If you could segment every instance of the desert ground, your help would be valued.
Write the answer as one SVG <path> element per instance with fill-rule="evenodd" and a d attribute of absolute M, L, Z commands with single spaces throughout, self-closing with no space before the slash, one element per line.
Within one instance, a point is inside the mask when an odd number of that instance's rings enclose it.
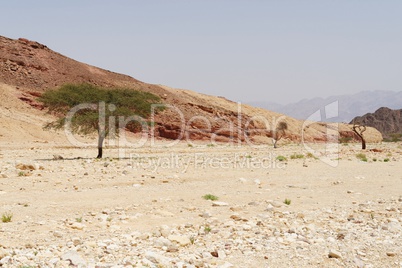
<path fill-rule="evenodd" d="M 14 143 L 2 141 L 0 153 L 0 262 L 0 267 L 251 267 L 402 267 L 402 143 L 369 144 L 367 150 L 362 151 L 359 144 L 339 144 L 339 155 L 332 157 L 332 165 L 323 162 L 318 148 L 315 154 L 309 153 L 303 144 L 280 144 L 280 148 L 273 149 L 271 145 L 257 146 L 181 142 L 177 144 L 160 140 L 153 144 L 148 143 L 138 148 L 108 146 L 104 151 L 104 159 L 94 159 L 96 148 L 92 146 L 76 148 L 65 144 L 39 141 Z M 205 199 L 206 194 L 219 199 L 214 201 Z"/>

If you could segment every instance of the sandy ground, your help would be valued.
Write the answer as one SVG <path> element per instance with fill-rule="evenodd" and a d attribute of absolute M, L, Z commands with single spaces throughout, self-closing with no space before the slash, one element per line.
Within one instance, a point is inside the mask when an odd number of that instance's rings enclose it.
<path fill-rule="evenodd" d="M 361 152 L 358 144 L 340 145 L 338 158 L 333 159 L 336 166 L 332 167 L 316 158 L 309 156 L 302 145 L 284 145 L 276 150 L 267 146 L 259 148 L 201 144 L 190 146 L 184 142 L 170 147 L 168 142 L 158 142 L 155 146 L 146 145 L 140 148 L 106 148 L 104 154 L 108 158 L 95 160 L 96 148 L 77 148 L 36 142 L 32 146 L 4 143 L 0 154 L 0 214 L 13 213 L 11 222 L 0 224 L 0 267 L 20 267 L 25 264 L 34 267 L 67 267 L 69 263 L 83 267 L 195 267 L 402 267 L 402 238 L 401 233 L 402 214 L 402 145 L 396 143 L 368 145 L 382 152 L 365 151 L 367 162 L 359 160 L 355 155 Z M 116 252 L 103 252 L 101 241 L 115 241 Z M 127 247 L 121 237 L 128 234 L 134 240 L 141 241 Z M 174 241 L 170 234 L 177 234 L 190 240 L 191 244 Z M 62 255 L 71 250 L 82 258 L 81 262 Z M 203 198 L 207 193 L 220 197 L 217 204 Z M 171 241 L 160 247 L 154 242 L 164 237 Z M 32 165 L 35 170 L 22 170 L 18 164 Z M 210 252 L 221 250 L 220 257 L 210 256 Z M 329 258 L 330 250 L 343 256 Z M 169 234 L 161 234 L 161 228 L 168 228 Z M 304 156 L 299 159 L 291 159 L 296 153 Z M 278 161 L 277 156 L 285 156 L 287 161 Z M 170 243 L 179 247 L 169 252 Z M 49 255 L 44 254 L 48 248 L 54 248 Z M 64 159 L 56 160 L 53 155 L 61 155 Z M 285 199 L 292 200 L 290 205 L 283 204 Z M 157 259 L 148 254 L 159 254 Z M 122 259 L 131 257 L 130 261 Z"/>

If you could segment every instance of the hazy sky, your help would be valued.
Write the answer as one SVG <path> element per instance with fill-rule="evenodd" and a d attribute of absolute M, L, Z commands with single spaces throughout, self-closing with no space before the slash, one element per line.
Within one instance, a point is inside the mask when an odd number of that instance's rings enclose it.
<path fill-rule="evenodd" d="M 359 92 L 365 90 L 402 90 L 402 1 L 380 0 L 318 0 L 314 1 L 260 0 L 140 0 L 71 0 L 65 1 L 13 0 L 2 2 L 0 8 L 0 35 L 15 38 L 23 37 L 37 41 L 62 54 L 88 64 L 129 75 L 146 82 L 188 89 L 212 95 L 223 96 L 236 101 L 271 101 L 285 103 L 297 101 L 301 99 Z"/>

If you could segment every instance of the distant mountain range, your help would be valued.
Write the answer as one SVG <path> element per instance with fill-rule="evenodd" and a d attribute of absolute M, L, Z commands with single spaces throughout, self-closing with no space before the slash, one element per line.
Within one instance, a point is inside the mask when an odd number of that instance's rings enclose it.
<path fill-rule="evenodd" d="M 381 107 L 387 107 L 391 109 L 402 109 L 402 91 L 397 92 L 393 91 L 363 91 L 355 94 L 333 96 L 326 98 L 322 98 L 304 99 L 298 102 L 285 105 L 278 104 L 273 102 L 248 102 L 248 104 L 281 113 L 298 119 L 305 120 L 318 111 L 321 111 L 321 115 L 322 121 L 333 122 L 349 122 L 354 118 L 375 111 Z M 331 116 L 325 116 L 324 111 L 326 106 L 333 104 L 338 100 L 338 106 L 337 117 Z M 333 110 L 334 105 L 332 105 L 332 110 L 331 114 L 335 114 Z"/>

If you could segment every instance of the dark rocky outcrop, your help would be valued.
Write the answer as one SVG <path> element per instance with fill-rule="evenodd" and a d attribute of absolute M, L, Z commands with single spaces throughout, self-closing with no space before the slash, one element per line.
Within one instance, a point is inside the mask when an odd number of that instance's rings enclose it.
<path fill-rule="evenodd" d="M 369 113 L 355 118 L 349 123 L 353 124 L 354 123 L 367 126 L 373 127 L 377 129 L 377 130 L 381 132 L 384 138 L 390 138 L 394 134 L 402 134 L 402 109 L 397 110 L 393 110 L 386 107 L 382 107 L 377 110 L 373 113 Z"/>

